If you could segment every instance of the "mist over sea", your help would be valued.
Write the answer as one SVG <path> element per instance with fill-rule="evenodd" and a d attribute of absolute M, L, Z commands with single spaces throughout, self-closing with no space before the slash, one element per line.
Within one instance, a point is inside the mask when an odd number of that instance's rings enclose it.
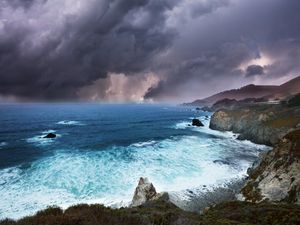
<path fill-rule="evenodd" d="M 0 108 L 0 218 L 19 218 L 33 213 L 50 205 L 65 207 L 79 203 L 102 203 L 112 207 L 128 206 L 140 176 L 147 177 L 155 186 L 159 192 L 167 191 L 173 194 L 176 198 L 185 200 L 200 187 L 212 187 L 221 186 L 225 183 L 245 176 L 247 168 L 251 165 L 261 151 L 267 150 L 265 146 L 257 145 L 250 142 L 237 140 L 232 133 L 213 131 L 208 128 L 210 114 L 190 108 L 167 105 L 125 104 L 1 104 Z M 203 127 L 189 127 L 192 118 L 198 118 L 206 125 Z M 57 139 L 46 139 L 42 137 L 50 132 L 57 134 Z"/>

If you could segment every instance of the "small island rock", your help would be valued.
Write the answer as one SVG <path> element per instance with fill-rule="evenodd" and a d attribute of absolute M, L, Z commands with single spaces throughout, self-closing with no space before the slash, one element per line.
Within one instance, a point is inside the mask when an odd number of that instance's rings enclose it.
<path fill-rule="evenodd" d="M 50 133 L 43 137 L 44 138 L 50 138 L 48 139 L 56 138 L 56 134 L 52 133 Z"/>
<path fill-rule="evenodd" d="M 192 121 L 192 125 L 194 126 L 201 127 L 199 126 L 204 126 L 202 122 L 198 119 L 193 119 Z"/>

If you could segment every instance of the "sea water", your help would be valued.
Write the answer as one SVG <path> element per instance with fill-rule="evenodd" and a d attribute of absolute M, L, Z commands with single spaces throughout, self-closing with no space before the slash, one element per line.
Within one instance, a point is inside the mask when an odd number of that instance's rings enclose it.
<path fill-rule="evenodd" d="M 180 198 L 185 198 L 186 190 L 196 189 L 201 186 L 210 187 L 215 187 L 245 176 L 247 168 L 251 165 L 261 151 L 267 150 L 265 146 L 257 145 L 247 141 L 238 141 L 232 133 L 209 130 L 209 121 L 210 113 L 196 110 L 191 108 L 168 105 L 140 104 L 73 104 L 0 104 L 0 218 L 18 218 L 32 214 L 39 210 L 55 205 L 63 208 L 80 203 L 100 203 L 114 207 L 129 206 L 135 188 L 140 177 L 148 177 L 159 192 L 166 191 L 173 193 L 179 193 Z M 192 118 L 198 118 L 204 123 L 205 127 L 194 127 L 190 126 Z M 54 139 L 48 139 L 42 138 L 51 132 L 58 136 Z"/>

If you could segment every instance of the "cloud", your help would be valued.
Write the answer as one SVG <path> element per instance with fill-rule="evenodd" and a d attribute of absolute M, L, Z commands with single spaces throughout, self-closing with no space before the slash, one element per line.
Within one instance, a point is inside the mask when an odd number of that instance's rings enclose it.
<path fill-rule="evenodd" d="M 254 82 L 258 83 L 279 82 L 299 75 L 300 68 L 297 62 L 300 58 L 299 51 L 300 32 L 296 25 L 300 23 L 300 16 L 298 12 L 300 8 L 300 2 L 294 0 L 287 2 L 278 0 L 248 1 L 241 0 L 219 5 L 208 13 L 200 14 L 197 18 L 193 17 L 188 13 L 184 13 L 185 18 L 170 18 L 172 26 L 181 27 L 180 38 L 176 39 L 172 47 L 161 61 L 166 60 L 171 67 L 165 69 L 165 79 L 156 87 L 150 89 L 145 97 L 157 100 L 166 100 L 166 96 L 174 100 L 179 99 L 183 101 L 195 98 L 204 97 L 229 88 L 236 88 Z M 266 73 L 258 79 L 252 76 L 245 76 L 245 73 L 251 74 L 254 73 Z M 251 66 L 255 61 L 259 61 L 263 65 Z M 187 11 L 192 9 L 185 8 L 181 11 Z M 242 65 L 246 65 L 245 72 Z"/>
<path fill-rule="evenodd" d="M 246 76 L 251 76 L 260 75 L 264 74 L 264 68 L 262 66 L 258 65 L 251 65 L 247 67 L 246 72 Z"/>
<path fill-rule="evenodd" d="M 78 96 L 83 100 L 92 101 L 120 102 L 141 102 L 145 101 L 144 96 L 148 89 L 157 84 L 159 80 L 155 74 L 147 74 L 132 76 L 127 76 L 124 74 L 110 74 L 106 78 L 102 78 L 97 80 L 92 84 L 81 88 L 78 92 Z"/>
<path fill-rule="evenodd" d="M 25 3 L 21 1 L 10 2 L 5 0 L 1 3 L 0 20 L 0 94 L 5 95 L 15 95 L 22 99 L 34 99 L 49 100 L 72 99 L 77 98 L 76 92 L 82 87 L 90 84 L 99 79 L 107 77 L 108 72 L 123 73 L 129 75 L 148 70 L 152 59 L 156 52 L 161 51 L 170 45 L 175 34 L 173 30 L 164 27 L 165 16 L 164 12 L 172 7 L 171 3 L 158 1 L 136 0 L 129 1 L 123 0 L 106 1 L 86 0 L 72 0 L 32 1 Z"/>
<path fill-rule="evenodd" d="M 147 99 L 158 101 L 183 101 L 206 96 L 225 89 L 238 87 L 251 82 L 263 83 L 276 82 L 299 75 L 300 43 L 300 32 L 298 28 L 300 21 L 300 2 L 296 0 L 284 1 L 278 0 L 130 0 L 14 0 L 1 0 L 0 5 L 0 96 L 28 101 L 33 100 L 70 100 L 83 99 L 90 100 L 92 96 L 97 96 L 96 100 L 112 101 L 117 100 Z M 100 90 L 113 90 L 117 87 L 122 89 L 122 95 Z M 150 80 L 155 73 L 155 82 L 149 82 L 147 76 Z M 138 98 L 132 97 L 136 89 Z M 252 76 L 263 72 L 264 76 Z"/>

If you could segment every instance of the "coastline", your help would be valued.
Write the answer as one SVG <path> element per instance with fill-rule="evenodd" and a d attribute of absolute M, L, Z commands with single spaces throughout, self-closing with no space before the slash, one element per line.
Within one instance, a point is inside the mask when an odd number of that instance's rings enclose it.
<path fill-rule="evenodd" d="M 257 172 L 256 168 L 260 168 L 265 159 L 266 155 L 272 155 L 276 149 L 275 150 L 267 151 L 263 154 L 260 154 L 256 161 L 248 169 L 249 178 L 237 180 L 226 185 L 206 192 L 201 196 L 191 196 L 192 201 L 181 202 L 177 202 L 178 207 L 172 204 L 178 200 L 170 193 L 170 200 L 158 199 L 149 201 L 138 207 L 128 207 L 115 209 L 98 204 L 90 205 L 85 204 L 68 207 L 65 211 L 56 207 L 52 207 L 38 212 L 32 216 L 25 217 L 19 220 L 15 221 L 7 219 L 0 222 L 1 225 L 18 225 L 29 224 L 36 225 L 47 221 L 47 224 L 78 224 L 82 225 L 89 224 L 103 224 L 107 225 L 114 224 L 168 224 L 172 225 L 179 224 L 185 225 L 198 224 L 208 225 L 223 224 L 235 224 L 238 222 L 245 224 L 297 224 L 300 220 L 300 205 L 282 202 L 265 202 L 251 203 L 248 201 L 237 201 L 237 196 L 242 188 L 248 185 L 253 179 L 253 172 Z M 283 139 L 284 146 L 292 146 L 291 151 L 294 147 L 298 148 L 298 134 L 291 134 L 284 137 L 291 141 L 296 141 L 296 145 L 291 144 Z M 265 216 L 259 216 L 263 210 Z M 236 134 L 231 137 L 236 137 Z"/>

